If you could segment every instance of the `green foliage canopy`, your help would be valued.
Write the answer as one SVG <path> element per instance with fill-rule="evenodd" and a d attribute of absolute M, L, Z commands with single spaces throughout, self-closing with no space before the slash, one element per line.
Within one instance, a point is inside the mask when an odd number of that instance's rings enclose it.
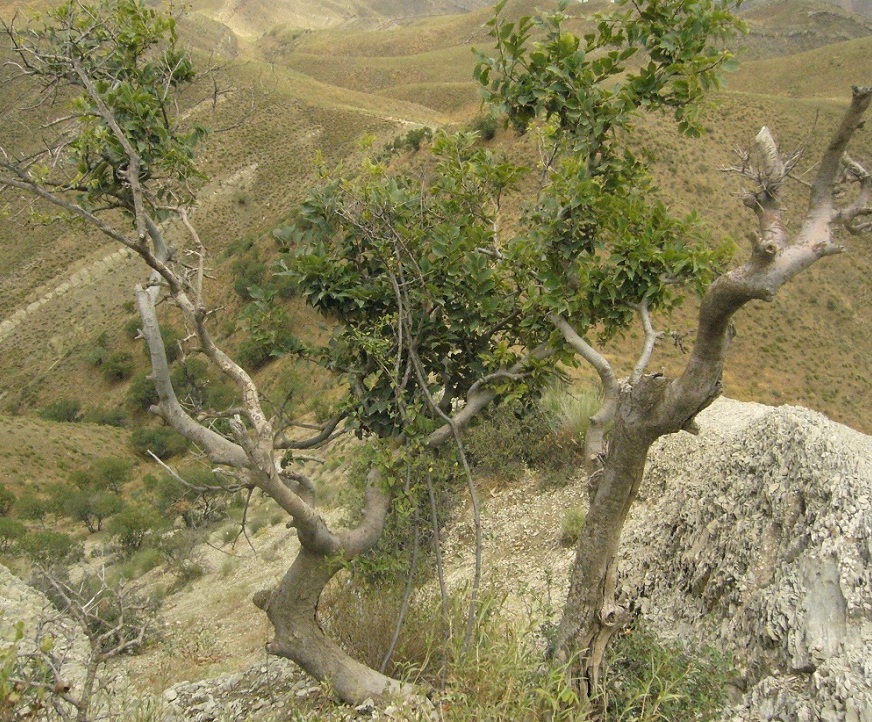
<path fill-rule="evenodd" d="M 581 38 L 566 30 L 565 1 L 556 12 L 510 22 L 501 15 L 506 1 L 499 3 L 489 28 L 497 46 L 495 58 L 480 54 L 476 72 L 488 102 L 498 107 L 519 132 L 536 126 L 548 151 L 535 176 L 532 167 L 513 164 L 482 147 L 474 133 L 436 134 L 432 144 L 432 162 L 426 171 L 390 173 L 384 165 L 368 161 L 354 178 L 331 177 L 308 195 L 293 226 L 275 234 L 295 251 L 285 265 L 310 303 L 343 324 L 323 358 L 349 378 L 352 414 L 362 430 L 386 436 L 429 428 L 421 419 L 437 419 L 427 394 L 442 400 L 442 412 L 484 378 L 498 394 L 521 395 L 536 390 L 557 361 L 574 362 L 574 354 L 555 327 L 555 318 L 567 319 L 582 337 L 592 333 L 606 341 L 627 328 L 642 310 L 669 312 L 688 289 L 701 293 L 718 272 L 727 252 L 712 248 L 696 217 L 677 217 L 660 196 L 643 159 L 630 151 L 627 140 L 637 113 L 655 110 L 672 113 L 682 134 L 699 133 L 697 115 L 704 93 L 718 85 L 720 72 L 731 67 L 732 57 L 717 42 L 742 27 L 722 0 L 660 0 L 644 3 L 618 2 L 615 11 L 600 17 L 595 31 Z M 501 212 L 507 195 L 520 190 L 532 201 L 516 200 L 523 210 L 518 223 L 505 224 Z M 551 356 L 516 373 L 505 372 L 546 344 Z"/>
<path fill-rule="evenodd" d="M 56 88 L 61 77 L 66 85 L 81 91 L 68 102 L 78 129 L 65 150 L 69 161 L 66 181 L 57 190 L 77 191 L 79 202 L 91 208 L 110 200 L 130 211 L 135 205 L 128 176 L 128 153 L 111 124 L 116 124 L 126 142 L 131 144 L 141 160 L 137 183 L 151 182 L 152 190 L 146 197 L 153 209 L 166 202 L 182 203 L 191 200 L 189 183 L 201 177 L 193 162 L 193 147 L 206 131 L 198 126 L 182 132 L 176 123 L 175 90 L 196 78 L 190 58 L 177 45 L 175 18 L 138 0 L 100 0 L 94 3 L 66 2 L 23 29 L 10 29 L 24 73 L 40 81 L 48 92 Z M 50 175 L 49 166 L 31 169 L 31 176 Z"/>

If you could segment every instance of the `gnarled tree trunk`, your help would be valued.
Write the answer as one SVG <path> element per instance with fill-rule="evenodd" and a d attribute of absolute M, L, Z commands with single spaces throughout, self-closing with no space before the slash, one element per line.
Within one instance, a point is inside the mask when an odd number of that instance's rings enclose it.
<path fill-rule="evenodd" d="M 254 597 L 255 604 L 265 611 L 274 629 L 275 637 L 266 647 L 269 652 L 293 661 L 318 680 L 327 681 L 334 692 L 344 701 L 359 703 L 368 698 L 380 699 L 386 696 L 409 696 L 414 689 L 353 659 L 333 640 L 325 635 L 318 622 L 317 615 L 319 599 L 326 585 L 343 565 L 338 560 L 302 548 L 292 565 L 278 586 L 272 591 L 259 593 Z"/>

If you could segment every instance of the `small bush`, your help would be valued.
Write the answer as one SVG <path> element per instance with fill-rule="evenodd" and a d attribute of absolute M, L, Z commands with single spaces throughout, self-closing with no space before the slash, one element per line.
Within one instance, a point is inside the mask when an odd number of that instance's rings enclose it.
<path fill-rule="evenodd" d="M 27 532 L 26 528 L 23 523 L 15 519 L 4 517 L 0 517 L 0 551 L 4 552 L 8 551 L 13 544 Z"/>
<path fill-rule="evenodd" d="M 264 262 L 260 260 L 259 255 L 255 251 L 233 261 L 231 268 L 234 278 L 233 288 L 237 295 L 246 300 L 252 300 L 251 289 L 260 285 L 266 276 L 267 268 Z"/>
<path fill-rule="evenodd" d="M 660 720 L 716 720 L 726 700 L 727 683 L 733 675 L 729 661 L 712 649 L 688 650 L 679 643 L 661 640 L 652 632 L 642 627 L 635 627 L 618 637 L 608 653 L 604 676 L 606 681 L 604 700 L 608 719 L 618 722 L 656 722 Z"/>
<path fill-rule="evenodd" d="M 132 554 L 120 567 L 119 571 L 122 577 L 126 579 L 135 579 L 160 565 L 162 561 L 160 550 L 156 547 L 144 547 Z"/>
<path fill-rule="evenodd" d="M 148 538 L 166 526 L 166 521 L 154 510 L 144 505 L 132 503 L 128 505 L 119 513 L 111 518 L 107 526 L 108 533 L 119 545 L 124 556 L 128 557 L 140 549 Z"/>
<path fill-rule="evenodd" d="M 411 130 L 405 135 L 405 145 L 414 152 L 419 151 L 421 144 L 426 140 L 430 140 L 432 137 L 432 129 L 427 126 Z"/>
<path fill-rule="evenodd" d="M 97 368 L 101 366 L 106 360 L 110 354 L 109 350 L 102 346 L 92 346 L 85 351 L 85 360 L 88 365 Z"/>
<path fill-rule="evenodd" d="M 482 140 L 486 142 L 494 139 L 496 135 L 498 126 L 498 121 L 493 115 L 487 114 L 476 117 L 472 124 L 472 130 L 477 133 Z"/>
<path fill-rule="evenodd" d="M 135 316 L 126 321 L 123 328 L 123 332 L 126 337 L 131 340 L 137 339 L 139 336 L 142 324 L 141 320 L 139 316 Z"/>
<path fill-rule="evenodd" d="M 13 492 L 6 487 L 5 484 L 0 484 L 0 516 L 6 515 L 11 509 L 15 502 L 16 498 Z"/>
<path fill-rule="evenodd" d="M 96 487 L 100 489 L 109 489 L 116 493 L 120 493 L 122 486 L 131 479 L 133 466 L 130 462 L 120 458 L 111 456 L 97 458 L 91 463 L 90 470 Z"/>
<path fill-rule="evenodd" d="M 133 357 L 129 352 L 119 351 L 111 354 L 107 357 L 101 366 L 101 374 L 106 381 L 112 383 L 123 381 L 131 377 L 135 368 L 135 362 Z"/>
<path fill-rule="evenodd" d="M 45 566 L 70 563 L 80 560 L 84 555 L 84 549 L 81 543 L 66 534 L 50 531 L 28 532 L 17 540 L 17 549 L 34 561 Z"/>
<path fill-rule="evenodd" d="M 189 441 L 168 427 L 147 427 L 134 430 L 131 435 L 131 443 L 137 453 L 146 458 L 150 458 L 149 450 L 162 460 L 186 453 Z"/>
<path fill-rule="evenodd" d="M 516 476 L 524 466 L 532 464 L 534 447 L 544 439 L 548 432 L 547 426 L 535 407 L 516 402 L 494 408 L 483 421 L 468 432 L 464 440 L 468 458 L 477 470 L 488 475 Z"/>
<path fill-rule="evenodd" d="M 171 364 L 179 358 L 180 350 L 179 342 L 184 338 L 183 334 L 173 327 L 167 324 L 161 324 L 160 329 L 160 333 L 168 363 Z M 143 347 L 146 357 L 149 357 L 150 351 L 146 343 Z"/>
<path fill-rule="evenodd" d="M 571 507 L 565 510 L 561 526 L 560 542 L 563 547 L 571 547 L 575 545 L 579 538 L 586 516 L 586 510 L 581 507 Z"/>
<path fill-rule="evenodd" d="M 16 515 L 18 518 L 33 521 L 42 521 L 49 512 L 50 508 L 49 502 L 30 489 L 24 490 L 16 501 L 15 506 Z"/>
<path fill-rule="evenodd" d="M 147 372 L 142 372 L 134 375 L 128 387 L 126 398 L 126 404 L 129 409 L 134 412 L 143 412 L 148 410 L 152 405 L 156 405 L 160 400 L 154 385 Z"/>
<path fill-rule="evenodd" d="M 55 502 L 58 512 L 76 521 L 82 522 L 91 533 L 95 533 L 101 530 L 104 522 L 107 518 L 120 512 L 124 505 L 122 499 L 114 493 L 103 491 L 74 491 L 58 487 L 62 490 Z"/>
<path fill-rule="evenodd" d="M 119 428 L 125 426 L 125 414 L 121 408 L 112 408 L 92 407 L 84 412 L 82 419 L 83 422 L 107 426 L 117 427 Z"/>
<path fill-rule="evenodd" d="M 268 343 L 264 340 L 246 339 L 239 346 L 237 353 L 237 360 L 239 364 L 248 370 L 255 371 L 267 365 L 273 358 L 272 354 L 273 350 L 272 344 Z"/>
<path fill-rule="evenodd" d="M 78 400 L 70 399 L 61 399 L 46 406 L 39 414 L 41 418 L 52 421 L 66 423 L 79 421 L 79 416 L 81 409 L 81 404 Z"/>

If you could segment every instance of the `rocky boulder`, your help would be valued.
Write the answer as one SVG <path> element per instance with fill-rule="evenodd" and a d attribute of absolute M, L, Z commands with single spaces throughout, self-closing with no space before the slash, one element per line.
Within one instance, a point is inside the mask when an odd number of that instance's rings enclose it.
<path fill-rule="evenodd" d="M 624 590 L 650 624 L 677 637 L 715 644 L 732 656 L 739 671 L 732 708 L 724 718 L 737 721 L 754 720 L 872 722 L 872 439 L 814 412 L 794 407 L 775 408 L 721 399 L 699 417 L 701 432 L 697 437 L 683 433 L 664 438 L 653 449 L 640 499 L 625 530 L 621 566 Z"/>

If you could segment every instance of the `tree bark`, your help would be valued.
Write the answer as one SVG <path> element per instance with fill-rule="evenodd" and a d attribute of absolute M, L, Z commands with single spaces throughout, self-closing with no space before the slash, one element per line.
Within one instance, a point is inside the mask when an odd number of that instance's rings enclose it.
<path fill-rule="evenodd" d="M 318 602 L 325 586 L 342 567 L 342 563 L 335 557 L 331 559 L 303 548 L 277 588 L 270 592 L 260 592 L 254 597 L 255 604 L 265 611 L 274 629 L 275 637 L 266 647 L 269 652 L 293 661 L 318 680 L 326 681 L 338 697 L 347 703 L 358 704 L 369 698 L 379 700 L 388 697 L 408 697 L 414 693 L 413 687 L 386 676 L 352 658 L 334 641 L 325 635 L 317 620 Z"/>

